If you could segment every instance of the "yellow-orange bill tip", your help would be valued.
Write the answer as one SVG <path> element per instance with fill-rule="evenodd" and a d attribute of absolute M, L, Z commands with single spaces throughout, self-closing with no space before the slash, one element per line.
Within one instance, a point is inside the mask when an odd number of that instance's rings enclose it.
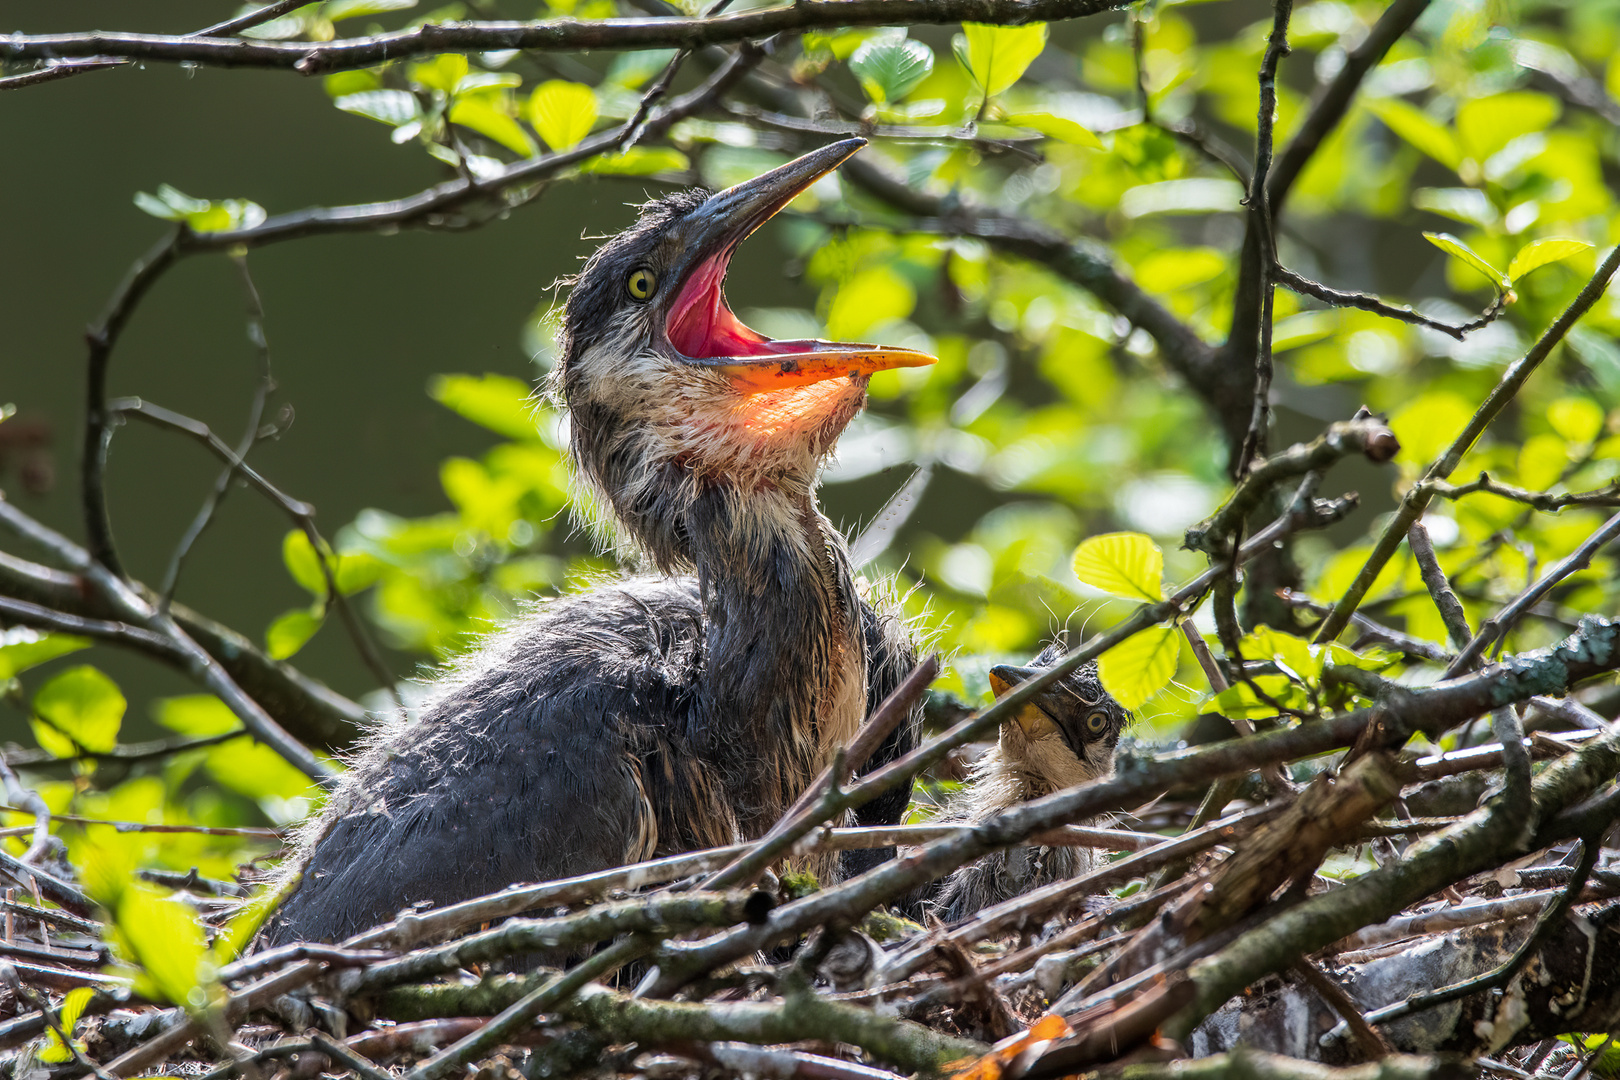
<path fill-rule="evenodd" d="M 875 346 L 866 348 L 834 349 L 770 355 L 714 365 L 715 369 L 728 377 L 740 389 L 746 392 L 762 392 L 810 384 L 837 378 L 871 374 L 895 368 L 928 366 L 938 361 L 926 353 L 904 348 Z"/>

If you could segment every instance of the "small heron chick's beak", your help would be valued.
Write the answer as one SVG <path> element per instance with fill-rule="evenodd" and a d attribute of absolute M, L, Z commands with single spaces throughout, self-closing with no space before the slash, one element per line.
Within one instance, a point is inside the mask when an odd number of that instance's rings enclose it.
<path fill-rule="evenodd" d="M 936 359 L 919 351 L 900 347 L 814 340 L 779 340 L 766 337 L 741 323 L 726 304 L 723 288 L 728 265 L 739 244 L 813 184 L 839 166 L 867 143 L 854 137 L 824 147 L 710 197 L 679 224 L 683 253 L 674 278 L 682 284 L 667 312 L 666 331 L 671 346 L 688 362 L 721 373 L 742 393 L 763 393 L 844 377 L 861 377 L 892 368 L 926 366 Z"/>

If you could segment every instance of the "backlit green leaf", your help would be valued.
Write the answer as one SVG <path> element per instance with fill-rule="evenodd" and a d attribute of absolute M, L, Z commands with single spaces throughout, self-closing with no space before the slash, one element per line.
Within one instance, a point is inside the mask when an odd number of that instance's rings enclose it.
<path fill-rule="evenodd" d="M 1456 237 L 1448 233 L 1423 232 L 1423 236 L 1438 248 L 1460 259 L 1490 279 L 1492 283 L 1500 288 L 1506 288 L 1509 283 L 1502 273 L 1481 256 Z"/>
<path fill-rule="evenodd" d="M 1162 598 L 1163 555 L 1161 550 L 1147 535 L 1121 532 L 1090 537 L 1080 543 L 1073 554 L 1073 568 L 1080 581 L 1101 591 L 1114 595 L 1156 602 Z"/>
<path fill-rule="evenodd" d="M 415 95 L 403 90 L 376 89 L 347 94 L 336 98 L 333 103 L 340 110 L 382 122 L 396 127 L 418 119 L 421 115 L 420 104 Z"/>
<path fill-rule="evenodd" d="M 283 561 L 293 579 L 310 594 L 319 598 L 325 598 L 328 592 L 326 578 L 321 566 L 321 560 L 305 532 L 296 529 L 288 532 L 284 537 L 282 548 Z"/>
<path fill-rule="evenodd" d="M 1396 98 L 1367 100 L 1367 108 L 1398 136 L 1419 150 L 1455 171 L 1461 167 L 1464 156 L 1461 145 L 1453 132 L 1435 121 L 1417 107 Z"/>
<path fill-rule="evenodd" d="M 1603 408 L 1588 397 L 1565 397 L 1553 401 L 1547 408 L 1546 415 L 1549 423 L 1560 436 L 1571 443 L 1586 443 L 1596 439 L 1603 429 L 1606 417 Z M 1 658 L 4 650 L 0 650 Z"/>
<path fill-rule="evenodd" d="M 509 114 L 501 109 L 497 95 L 487 93 L 458 96 L 449 112 L 449 120 L 470 129 L 524 157 L 532 156 L 537 151 L 533 141 L 519 123 Z"/>
<path fill-rule="evenodd" d="M 528 384 L 509 376 L 487 373 L 481 376 L 458 374 L 437 375 L 428 384 L 429 396 L 470 421 L 511 439 L 529 441 L 538 440 L 534 399 Z"/>
<path fill-rule="evenodd" d="M 930 74 L 934 65 L 933 51 L 924 43 L 907 38 L 872 38 L 863 43 L 851 56 L 848 63 L 869 98 L 880 104 L 900 101 Z"/>
<path fill-rule="evenodd" d="M 127 702 L 115 683 L 94 667 L 83 665 L 58 673 L 40 687 L 31 702 L 34 713 L 71 738 L 81 747 L 90 752 L 108 752 L 114 749 Z"/>
<path fill-rule="evenodd" d="M 447 93 L 453 93 L 469 71 L 469 64 L 466 55 L 454 53 L 445 53 L 426 61 L 412 64 L 409 69 L 411 81 L 421 86 Z"/>
<path fill-rule="evenodd" d="M 1129 710 L 1138 708 L 1169 684 L 1177 668 L 1181 634 L 1175 626 L 1160 626 L 1147 629 L 1103 653 L 1099 659 L 1099 675 L 1104 687 L 1122 705 Z"/>
<path fill-rule="evenodd" d="M 1043 23 L 1033 23 L 1020 26 L 1001 26 L 971 23 L 963 23 L 964 45 L 957 55 L 987 97 L 998 95 L 1016 83 L 1044 48 L 1047 37 L 1047 26 Z"/>
<path fill-rule="evenodd" d="M 371 16 L 399 10 L 409 9 L 416 6 L 417 0 L 327 0 L 321 10 L 321 15 L 329 21 L 336 22 L 353 18 Z"/>
<path fill-rule="evenodd" d="M 1102 142 L 1091 131 L 1075 122 L 1049 113 L 1014 113 L 1005 118 L 1006 123 L 1015 126 L 1028 128 L 1065 143 L 1097 149 L 1104 149 Z"/>
<path fill-rule="evenodd" d="M 162 898 L 147 886 L 134 885 L 123 890 L 114 912 L 117 931 L 143 973 L 136 983 L 137 991 L 195 1010 L 209 1003 L 212 988 L 203 986 L 203 978 L 212 973 L 212 965 L 202 967 L 209 954 L 205 946 L 201 924 L 193 911 L 178 900 Z"/>
<path fill-rule="evenodd" d="M 286 612 L 274 619 L 265 632 L 266 650 L 272 658 L 279 660 L 287 659 L 298 653 L 320 628 L 324 620 L 324 613 L 318 610 L 294 609 Z"/>
<path fill-rule="evenodd" d="M 240 721 L 221 700 L 211 695 L 198 694 L 180 696 L 159 700 L 153 708 L 153 714 L 158 723 L 180 734 L 198 738 L 221 734 L 237 729 L 241 726 Z"/>
<path fill-rule="evenodd" d="M 596 95 L 586 84 L 551 79 L 537 87 L 529 99 L 527 109 L 530 122 L 546 145 L 554 151 L 566 150 L 578 144 L 590 133 L 598 114 Z"/>
<path fill-rule="evenodd" d="M 1306 681 L 1315 681 L 1320 677 L 1321 660 L 1313 654 L 1309 643 L 1298 637 L 1262 624 L 1246 635 L 1239 646 L 1245 660 L 1273 661 L 1289 674 Z"/>
<path fill-rule="evenodd" d="M 591 159 L 581 167 L 583 172 L 612 175 L 652 175 L 686 170 L 690 165 L 689 159 L 680 151 L 667 147 L 650 147 L 636 146 L 620 153 L 600 155 Z"/>
<path fill-rule="evenodd" d="M 16 627 L 0 633 L 0 684 L 29 669 L 59 657 L 88 647 L 91 643 L 86 639 L 64 634 L 49 634 L 24 627 Z"/>
<path fill-rule="evenodd" d="M 78 1021 L 89 1002 L 98 992 L 95 987 L 81 986 L 69 991 L 63 1001 L 58 1013 L 58 1025 L 71 1039 Z M 39 1060 L 48 1063 L 64 1063 L 74 1059 L 73 1049 L 63 1042 L 54 1027 L 46 1032 L 46 1045 L 38 1054 Z M 84 1042 L 74 1039 L 73 1044 L 81 1053 L 87 1048 Z"/>
<path fill-rule="evenodd" d="M 1508 267 L 1507 278 L 1514 282 L 1530 272 L 1542 266 L 1565 259 L 1591 248 L 1591 244 L 1576 239 L 1551 237 L 1535 240 L 1521 248 L 1513 257 Z"/>

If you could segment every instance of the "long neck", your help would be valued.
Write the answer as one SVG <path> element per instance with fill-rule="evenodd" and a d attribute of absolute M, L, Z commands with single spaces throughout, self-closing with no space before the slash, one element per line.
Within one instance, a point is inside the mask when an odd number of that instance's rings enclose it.
<path fill-rule="evenodd" d="M 743 493 L 724 485 L 701 492 L 690 506 L 686 519 L 706 617 L 707 669 L 693 742 L 728 770 L 728 790 L 738 795 L 738 822 L 749 836 L 763 832 L 798 795 L 833 751 L 851 737 L 864 713 L 866 672 L 854 578 L 841 534 L 821 515 L 809 490 L 766 489 Z"/>

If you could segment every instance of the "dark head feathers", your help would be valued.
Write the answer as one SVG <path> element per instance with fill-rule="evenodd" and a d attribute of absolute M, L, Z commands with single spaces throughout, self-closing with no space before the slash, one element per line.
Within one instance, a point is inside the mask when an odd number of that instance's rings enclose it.
<path fill-rule="evenodd" d="M 605 241 L 588 259 L 579 273 L 562 283 L 571 286 L 558 337 L 558 379 L 566 397 L 568 367 L 573 357 L 593 346 L 607 328 L 612 315 L 623 303 L 623 281 L 630 271 L 644 264 L 656 263 L 659 240 L 672 223 L 699 208 L 712 194 L 701 187 L 665 195 L 642 205 L 637 219 L 630 227 Z"/>

